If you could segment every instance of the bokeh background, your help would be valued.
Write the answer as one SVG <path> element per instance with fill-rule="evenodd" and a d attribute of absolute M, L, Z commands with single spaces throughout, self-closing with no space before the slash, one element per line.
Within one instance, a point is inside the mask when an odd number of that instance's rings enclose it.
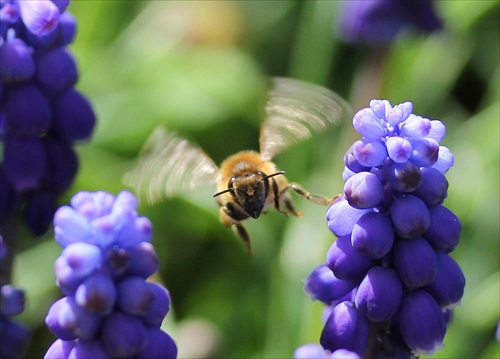
<path fill-rule="evenodd" d="M 199 144 L 217 163 L 241 149 L 257 149 L 263 97 L 269 76 L 288 76 L 325 85 L 347 98 L 355 110 L 367 106 L 371 98 L 387 98 L 394 104 L 408 100 L 414 103 L 414 113 L 444 122 L 449 132 L 442 143 L 455 154 L 455 165 L 448 173 L 449 195 L 445 203 L 463 222 L 462 241 L 453 254 L 467 278 L 466 292 L 445 338 L 445 348 L 435 355 L 440 358 L 499 358 L 499 344 L 494 337 L 500 315 L 499 276 L 499 82 L 500 7 L 498 1 L 435 1 L 435 7 L 444 24 L 443 30 L 427 35 L 404 30 L 390 46 L 376 49 L 342 42 L 338 37 L 341 1 L 102 1 L 73 1 L 68 9 L 78 20 L 78 36 L 71 48 L 79 63 L 80 79 L 77 88 L 91 100 L 99 120 L 91 141 L 79 145 L 80 169 L 77 179 L 61 205 L 79 190 L 105 190 L 116 194 L 127 187 L 120 182 L 123 174 L 133 166 L 136 155 L 148 135 L 160 123 Z M 287 218 L 273 211 L 247 225 L 253 241 L 254 253 L 251 257 L 230 230 L 220 225 L 212 188 L 200 188 L 153 206 L 143 203 L 139 211 L 153 221 L 155 235 L 153 241 L 161 261 L 157 279 L 169 288 L 174 307 L 164 325 L 177 342 L 180 357 L 276 358 L 292 356 L 297 345 L 320 340 L 322 304 L 312 301 L 303 290 L 303 281 L 310 271 L 325 260 L 326 251 L 335 238 L 327 229 L 324 217 L 326 209 L 295 197 L 303 218 Z M 44 318 L 51 303 L 62 295 L 55 285 L 52 265 L 60 251 L 51 233 L 33 240 L 26 232 L 14 268 L 14 284 L 26 289 L 28 299 L 27 310 L 19 317 L 35 334 L 26 357 L 41 357 L 55 338 L 44 326 Z M 290 179 L 319 194 L 333 196 L 342 191 L 343 153 L 357 137 L 347 117 L 342 125 L 286 151 L 274 160 Z"/>

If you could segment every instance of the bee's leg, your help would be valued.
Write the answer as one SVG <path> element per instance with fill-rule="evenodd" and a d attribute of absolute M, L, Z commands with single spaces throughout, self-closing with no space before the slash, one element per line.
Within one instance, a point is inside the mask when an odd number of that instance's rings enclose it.
<path fill-rule="evenodd" d="M 274 204 L 275 208 L 278 212 L 283 214 L 288 217 L 288 213 L 280 209 L 280 199 L 283 194 L 283 190 L 280 194 L 278 186 L 274 178 L 271 178 L 272 187 L 274 198 Z M 285 204 L 287 208 L 287 209 L 291 210 L 290 209 L 285 199 Z M 296 215 L 297 215 L 293 209 L 291 212 Z"/>
<path fill-rule="evenodd" d="M 287 188 L 292 188 L 296 193 L 305 198 L 315 203 L 322 205 L 328 205 L 332 203 L 335 199 L 339 197 L 340 196 L 337 196 L 333 199 L 328 198 L 312 194 L 296 183 L 290 183 Z"/>
<path fill-rule="evenodd" d="M 234 222 L 231 226 L 231 227 L 236 235 L 246 244 L 248 253 L 249 255 L 252 254 L 252 250 L 250 237 L 247 231 L 243 225 L 239 222 Z"/>
<path fill-rule="evenodd" d="M 236 207 L 232 206 L 219 206 L 219 212 L 220 222 L 227 227 L 231 227 L 234 232 L 247 246 L 248 254 L 251 254 L 252 250 L 250 237 L 247 231 L 239 221 L 240 220 L 248 218 L 247 214 L 240 213 Z M 238 220 L 233 217 L 242 218 Z"/>

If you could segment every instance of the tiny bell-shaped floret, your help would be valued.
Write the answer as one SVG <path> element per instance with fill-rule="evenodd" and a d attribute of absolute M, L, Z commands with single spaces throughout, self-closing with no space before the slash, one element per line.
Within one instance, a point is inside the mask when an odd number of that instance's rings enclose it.
<path fill-rule="evenodd" d="M 384 188 L 378 176 L 369 172 L 362 172 L 354 175 L 347 180 L 344 187 L 344 194 L 350 206 L 359 209 L 366 209 L 375 207 L 380 205 L 384 198 Z"/>
<path fill-rule="evenodd" d="M 400 192 L 412 192 L 419 188 L 422 182 L 422 170 L 418 167 L 414 165 L 411 161 L 407 161 L 402 163 L 394 163 L 389 167 L 388 172 L 388 180 L 393 190 Z"/>
<path fill-rule="evenodd" d="M 397 274 L 393 269 L 380 267 L 377 266 L 370 269 L 361 283 L 356 293 L 355 300 L 356 308 L 370 320 L 376 322 L 388 320 L 397 312 L 401 302 L 403 292 L 401 282 Z"/>
<path fill-rule="evenodd" d="M 448 253 L 454 250 L 454 248 L 458 245 L 461 231 L 461 222 L 455 214 L 447 208 L 441 205 L 439 205 L 429 209 L 430 219 L 430 225 L 427 231 L 423 235 L 435 249 Z"/>
<path fill-rule="evenodd" d="M 436 302 L 432 296 L 423 290 L 418 290 L 413 292 L 405 294 L 398 314 L 398 322 L 404 340 L 415 355 L 432 355 L 437 350 L 443 347 L 442 342 L 446 332 L 446 324 L 442 314 L 442 309 Z"/>
<path fill-rule="evenodd" d="M 9 83 L 29 80 L 35 73 L 35 64 L 32 51 L 22 39 L 16 38 L 6 40 L 0 47 L 0 80 L 4 83 Z"/>
<path fill-rule="evenodd" d="M 381 165 L 387 156 L 387 150 L 385 145 L 379 140 L 369 140 L 363 139 L 355 142 L 352 148 L 353 150 L 353 156 L 359 165 L 364 167 L 360 167 L 358 171 L 356 167 L 353 168 L 349 167 L 355 172 L 368 171 L 370 167 L 375 167 Z"/>
<path fill-rule="evenodd" d="M 386 255 L 392 247 L 394 240 L 394 231 L 390 220 L 386 215 L 379 212 L 367 212 L 355 223 L 351 236 L 351 242 L 353 247 L 357 250 L 375 259 L 379 259 Z"/>
<path fill-rule="evenodd" d="M 58 47 L 54 49 L 38 56 L 37 61 L 37 71 L 36 76 L 37 82 L 43 91 L 47 93 L 54 94 L 60 93 L 74 86 L 78 78 L 78 73 L 75 60 L 71 53 L 64 48 Z M 59 76 L 53 76 L 56 72 Z"/>
<path fill-rule="evenodd" d="M 415 239 L 399 239 L 394 246 L 394 263 L 401 280 L 408 289 L 415 289 L 431 283 L 435 278 L 437 270 L 437 261 L 435 251 L 425 239 L 420 237 Z"/>
<path fill-rule="evenodd" d="M 431 220 L 428 208 L 422 200 L 415 196 L 411 195 L 405 195 L 395 199 L 390 209 L 392 222 L 398 235 L 404 238 L 415 238 L 423 234 L 430 227 Z"/>
<path fill-rule="evenodd" d="M 443 202 L 447 195 L 448 186 L 448 182 L 446 178 L 443 173 L 434 168 L 430 167 L 424 167 L 420 169 L 421 177 L 421 183 L 416 189 L 413 194 L 414 194 L 424 201 L 426 205 L 430 207 L 435 206 Z"/>
<path fill-rule="evenodd" d="M 133 357 L 141 351 L 145 346 L 147 342 L 147 332 L 145 327 L 139 317 L 129 314 L 121 312 L 116 312 L 105 319 L 102 329 L 101 340 L 106 350 L 112 357 L 123 358 Z"/>
<path fill-rule="evenodd" d="M 111 313 L 116 301 L 117 295 L 116 286 L 110 277 L 101 273 L 95 273 L 89 277 L 79 285 L 75 293 L 75 299 L 78 305 L 90 311 L 104 315 Z"/>
<path fill-rule="evenodd" d="M 362 253 L 354 248 L 351 243 L 350 235 L 345 235 L 347 236 L 340 237 L 333 243 L 327 253 L 327 264 L 337 278 L 347 280 L 360 281 L 366 273 L 374 264 L 374 259 Z"/>
<path fill-rule="evenodd" d="M 346 349 L 354 352 L 360 355 L 366 350 L 369 327 L 369 320 L 358 311 L 352 302 L 345 301 L 335 306 L 329 317 L 321 334 L 320 342 L 323 347 L 333 352 L 338 349 Z"/>
<path fill-rule="evenodd" d="M 338 279 L 328 267 L 324 264 L 319 266 L 311 272 L 305 282 L 305 291 L 310 295 L 313 300 L 319 300 L 326 304 L 330 304 L 334 301 L 342 297 L 351 291 L 359 283 L 356 281 L 344 280 Z"/>
<path fill-rule="evenodd" d="M 430 293 L 441 307 L 450 308 L 460 304 L 460 301 L 463 295 L 465 284 L 465 278 L 461 269 L 451 256 L 445 253 L 440 252 L 436 252 L 437 264 L 437 272 L 434 281 L 423 288 Z"/>
<path fill-rule="evenodd" d="M 157 328 L 151 327 L 147 327 L 146 330 L 148 339 L 147 343 L 143 349 L 137 354 L 136 359 L 162 358 L 177 358 L 177 347 L 174 341 L 168 334 Z"/>
<path fill-rule="evenodd" d="M 57 6 L 52 1 L 46 0 L 29 1 L 22 0 L 18 1 L 20 9 L 21 17 L 25 25 L 30 32 L 39 36 L 42 36 L 54 30 L 58 22 L 60 12 Z"/>
<path fill-rule="evenodd" d="M 383 123 L 374 113 L 371 109 L 365 108 L 360 110 L 354 115 L 353 119 L 353 123 L 354 129 L 364 137 L 368 139 L 379 139 L 385 136 L 386 132 L 386 129 Z"/>
<path fill-rule="evenodd" d="M 354 225 L 361 216 L 370 210 L 361 210 L 351 207 L 345 198 L 345 196 L 333 202 L 327 211 L 326 218 L 328 225 L 329 229 L 338 237 L 346 235 L 351 233 Z"/>

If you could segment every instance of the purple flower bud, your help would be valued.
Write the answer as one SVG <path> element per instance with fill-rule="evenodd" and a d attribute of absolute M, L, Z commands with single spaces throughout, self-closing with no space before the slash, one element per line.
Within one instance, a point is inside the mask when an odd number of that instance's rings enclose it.
<path fill-rule="evenodd" d="M 20 7 L 21 17 L 28 30 L 34 34 L 41 36 L 53 31 L 57 25 L 60 12 L 56 5 L 52 2 L 48 0 L 26 1 L 22 0 L 17 2 Z"/>
<path fill-rule="evenodd" d="M 154 247 L 151 243 L 147 242 L 142 242 L 133 248 L 129 250 L 129 263 L 127 269 L 127 274 L 133 276 L 139 276 L 145 279 L 151 275 L 158 269 L 159 263 Z"/>
<path fill-rule="evenodd" d="M 406 162 L 409 158 L 412 152 L 412 146 L 408 140 L 397 136 L 389 137 L 386 142 L 387 150 L 389 156 L 393 161 L 397 163 L 401 163 Z"/>
<path fill-rule="evenodd" d="M 294 351 L 294 359 L 298 359 L 325 358 L 325 351 L 321 345 L 316 343 L 309 343 L 311 344 L 306 344 L 301 346 Z"/>
<path fill-rule="evenodd" d="M 441 205 L 439 205 L 429 209 L 430 219 L 430 225 L 427 231 L 423 235 L 426 240 L 436 249 L 447 253 L 452 252 L 459 242 L 461 231 L 461 223 L 454 213 L 447 208 Z"/>
<path fill-rule="evenodd" d="M 25 215 L 27 226 L 35 236 L 39 236 L 45 233 L 49 228 L 57 207 L 57 199 L 55 194 L 49 191 L 41 190 L 40 191 L 36 191 L 27 196 L 27 201 L 25 209 Z"/>
<path fill-rule="evenodd" d="M 401 282 L 396 272 L 392 269 L 380 267 L 373 267 L 368 272 L 357 290 L 355 298 L 355 305 L 359 312 L 363 314 L 369 319 L 376 322 L 388 320 L 396 314 L 401 303 L 403 291 Z"/>
<path fill-rule="evenodd" d="M 353 119 L 353 123 L 354 129 L 364 137 L 370 139 L 377 140 L 385 136 L 385 132 L 386 130 L 381 120 L 376 116 L 372 110 L 368 108 L 365 108 L 360 110 L 354 115 Z"/>
<path fill-rule="evenodd" d="M 394 249 L 394 263 L 400 278 L 407 288 L 414 289 L 421 287 L 432 282 L 436 276 L 437 268 L 437 261 L 435 253 L 430 244 L 424 239 L 419 237 L 415 239 L 401 239 L 396 242 Z"/>
<path fill-rule="evenodd" d="M 427 137 L 431 129 L 431 120 L 415 115 L 411 115 L 406 121 L 401 124 L 400 129 L 401 133 L 405 136 L 414 138 L 421 137 Z"/>
<path fill-rule="evenodd" d="M 74 57 L 65 48 L 59 47 L 43 54 L 37 58 L 37 70 L 36 79 L 42 90 L 48 93 L 60 93 L 74 86 L 78 78 L 78 71 Z M 59 74 L 56 76 L 53 74 Z"/>
<path fill-rule="evenodd" d="M 422 183 L 413 193 L 425 202 L 427 206 L 431 207 L 442 203 L 447 196 L 448 182 L 446 178 L 443 173 L 434 168 L 423 167 L 421 170 Z"/>
<path fill-rule="evenodd" d="M 397 233 L 404 238 L 415 238 L 420 236 L 429 228 L 431 220 L 429 212 L 424 202 L 416 196 L 411 195 L 407 195 L 395 199 L 390 209 L 393 224 Z"/>
<path fill-rule="evenodd" d="M 413 110 L 413 104 L 410 102 L 405 102 L 392 107 L 386 107 L 386 113 L 385 117 L 388 123 L 392 126 L 396 126 L 402 122 L 406 123 L 411 114 Z M 402 124 L 401 128 L 406 125 Z M 401 132 L 406 135 L 404 131 Z"/>
<path fill-rule="evenodd" d="M 330 304 L 334 301 L 342 297 L 353 290 L 359 282 L 354 281 L 338 279 L 328 267 L 324 264 L 319 266 L 311 272 L 305 282 L 305 290 L 310 296 L 312 300 L 318 300 L 326 304 Z"/>
<path fill-rule="evenodd" d="M 326 217 L 328 224 L 329 229 L 338 237 L 346 235 L 351 233 L 354 225 L 357 221 L 364 213 L 368 212 L 368 210 L 362 210 L 356 209 L 350 206 L 345 197 L 343 197 L 333 202 L 327 211 Z"/>
<path fill-rule="evenodd" d="M 69 142 L 84 140 L 90 137 L 95 123 L 95 115 L 87 99 L 78 92 L 72 89 L 65 92 L 55 100 L 53 105 L 54 121 L 53 125 L 56 132 L 64 139 Z"/>
<path fill-rule="evenodd" d="M 114 283 L 110 277 L 101 273 L 95 273 L 87 278 L 83 283 L 78 286 L 75 295 L 75 300 L 81 307 L 93 312 L 101 314 L 110 314 L 116 302 L 117 295 L 117 291 Z"/>
<path fill-rule="evenodd" d="M 347 235 L 346 236 L 340 237 L 333 243 L 327 253 L 327 264 L 337 278 L 347 280 L 352 280 L 357 281 L 362 279 L 366 273 L 374 264 L 374 260 L 366 255 L 353 248 L 350 237 L 351 236 Z"/>
<path fill-rule="evenodd" d="M 384 198 L 384 188 L 378 176 L 369 172 L 362 172 L 354 175 L 345 183 L 344 188 L 345 197 L 351 206 L 358 209 L 366 209 L 375 207 L 380 205 Z"/>
<path fill-rule="evenodd" d="M 144 279 L 140 277 L 127 277 L 117 284 L 118 298 L 118 305 L 121 310 L 131 314 L 142 315 L 147 311 L 154 299 L 154 294 L 150 285 L 150 283 L 144 281 Z"/>
<path fill-rule="evenodd" d="M 109 354 L 113 357 L 122 358 L 133 357 L 146 347 L 147 341 L 147 332 L 145 327 L 138 317 L 126 313 L 116 312 L 106 319 L 103 324 L 101 338 L 103 344 Z"/>
<path fill-rule="evenodd" d="M 71 185 L 78 171 L 78 159 L 76 154 L 70 145 L 58 138 L 46 138 L 44 141 L 44 145 L 47 157 L 47 170 L 43 178 L 43 181 L 46 187 L 57 193 L 64 193 Z"/>
<path fill-rule="evenodd" d="M 65 359 L 69 358 L 70 353 L 76 344 L 76 342 L 72 340 L 67 340 L 57 339 L 49 348 L 45 354 L 44 359 L 51 359 L 58 358 Z"/>
<path fill-rule="evenodd" d="M 90 240 L 92 233 L 92 227 L 85 217 L 74 209 L 68 206 L 63 206 L 57 210 L 54 216 L 54 227 L 56 242 L 63 247 L 65 247 L 72 243 Z"/>
<path fill-rule="evenodd" d="M 51 110 L 47 99 L 37 86 L 31 83 L 21 84 L 10 89 L 7 97 L 7 101 L 5 105 L 6 113 L 6 125 L 9 134 L 23 136 L 40 135 L 46 131 L 51 123 Z"/>
<path fill-rule="evenodd" d="M 437 271 L 436 276 L 433 282 L 424 287 L 425 290 L 430 293 L 441 307 L 449 308 L 460 304 L 460 301 L 463 295 L 465 284 L 465 278 L 462 271 L 456 262 L 448 254 L 440 252 L 436 252 L 437 264 Z"/>
<path fill-rule="evenodd" d="M 68 359 L 81 359 L 90 358 L 109 359 L 113 358 L 108 354 L 99 340 L 79 340 L 74 346 L 71 351 L 69 355 Z"/>
<path fill-rule="evenodd" d="M 354 226 L 351 238 L 352 247 L 374 259 L 379 259 L 386 255 L 391 248 L 394 240 L 394 231 L 390 219 L 384 214 L 377 212 L 368 212 L 359 219 Z"/>
<path fill-rule="evenodd" d="M 69 5 L 70 0 L 51 0 L 57 7 L 62 16 L 66 9 Z"/>
<path fill-rule="evenodd" d="M 148 340 L 146 346 L 136 355 L 137 359 L 161 358 L 164 359 L 175 359 L 177 356 L 177 347 L 175 343 L 171 337 L 166 333 L 156 328 L 148 327 L 147 329 L 146 327 Z"/>
<path fill-rule="evenodd" d="M 336 306 L 329 317 L 321 334 L 320 343 L 326 349 L 333 351 L 340 349 L 346 349 L 361 355 L 366 350 L 369 326 L 369 320 L 357 311 L 353 303 L 345 301 Z"/>
<path fill-rule="evenodd" d="M 398 315 L 399 326 L 403 337 L 406 343 L 412 350 L 415 355 L 432 355 L 437 350 L 443 347 L 442 342 L 446 332 L 446 325 L 443 317 L 441 308 L 436 302 L 431 295 L 421 289 L 404 295 L 403 300 Z"/>
<path fill-rule="evenodd" d="M 37 137 L 6 137 L 4 140 L 4 155 L 3 170 L 6 176 L 13 185 L 16 191 L 20 192 L 30 189 L 37 189 L 41 178 L 45 170 L 46 166 L 45 154 L 41 140 Z"/>
<path fill-rule="evenodd" d="M 444 124 L 441 121 L 437 120 L 432 120 L 434 121 L 430 121 L 431 127 L 429 132 L 430 133 L 426 136 L 435 140 L 435 141 L 439 143 L 444 137 L 446 133 L 446 128 Z"/>
<path fill-rule="evenodd" d="M 380 119 L 385 119 L 386 117 L 386 112 L 392 108 L 391 104 L 388 100 L 372 99 L 369 104 L 369 106 L 375 115 Z"/>
<path fill-rule="evenodd" d="M 14 286 L 10 285 L 3 285 L 1 288 L 1 295 L 0 312 L 2 316 L 15 316 L 22 313 L 24 311 L 25 303 L 25 296 L 24 291 Z"/>
<path fill-rule="evenodd" d="M 411 156 L 411 161 L 416 165 L 422 167 L 429 167 L 436 163 L 437 159 L 438 159 L 439 145 L 436 141 L 430 138 L 419 138 L 411 140 L 412 151 Z"/>
<path fill-rule="evenodd" d="M 439 149 L 439 153 L 437 161 L 432 165 L 432 168 L 434 168 L 438 170 L 444 174 L 445 173 L 453 166 L 454 162 L 454 156 L 448 148 L 440 145 Z"/>
<path fill-rule="evenodd" d="M 97 246 L 81 242 L 77 242 L 71 244 L 64 249 L 61 256 L 65 258 L 68 264 L 76 274 L 83 277 L 89 275 L 101 267 L 102 258 L 102 252 Z"/>
<path fill-rule="evenodd" d="M 395 163 L 390 166 L 388 173 L 388 179 L 391 186 L 393 190 L 401 192 L 411 192 L 418 188 L 422 181 L 421 170 L 417 167 L 410 161 L 407 161 L 403 163 Z"/>
<path fill-rule="evenodd" d="M 356 152 L 361 151 L 364 145 L 364 141 L 359 140 L 354 142 L 351 146 L 346 152 L 344 156 L 344 163 L 347 168 L 353 172 L 356 173 L 369 170 L 369 167 L 364 166 L 359 163 Z"/>
<path fill-rule="evenodd" d="M 361 141 L 357 141 L 354 150 L 354 154 L 359 164 L 363 167 L 369 169 L 369 167 L 375 167 L 381 165 L 387 156 L 387 150 L 383 143 L 378 140 L 365 140 Z"/>
<path fill-rule="evenodd" d="M 144 323 L 151 326 L 160 328 L 164 318 L 168 313 L 170 309 L 170 296 L 168 291 L 163 285 L 153 282 L 148 282 L 150 285 L 150 289 L 153 294 L 153 300 L 151 304 L 147 309 L 146 313 L 144 313 L 141 317 Z"/>
<path fill-rule="evenodd" d="M 29 48 L 24 41 L 18 38 L 14 38 L 3 43 L 0 47 L 0 80 L 5 83 L 12 82 L 17 82 L 29 80 L 35 73 L 35 63 L 33 58 L 32 49 Z"/>

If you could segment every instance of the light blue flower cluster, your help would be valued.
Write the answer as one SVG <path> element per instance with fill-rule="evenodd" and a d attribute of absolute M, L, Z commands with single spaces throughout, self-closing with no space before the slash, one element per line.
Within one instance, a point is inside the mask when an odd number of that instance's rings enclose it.
<path fill-rule="evenodd" d="M 79 192 L 71 199 L 71 205 L 59 208 L 54 218 L 56 240 L 64 249 L 56 261 L 54 268 L 58 286 L 66 296 L 54 303 L 46 316 L 46 325 L 59 338 L 47 351 L 45 358 L 176 358 L 177 348 L 171 337 L 159 328 L 169 310 L 170 304 L 169 292 L 160 284 L 145 280 L 158 269 L 158 259 L 151 243 L 152 230 L 150 221 L 136 213 L 137 199 L 129 192 L 123 191 L 117 197 L 105 192 Z"/>

